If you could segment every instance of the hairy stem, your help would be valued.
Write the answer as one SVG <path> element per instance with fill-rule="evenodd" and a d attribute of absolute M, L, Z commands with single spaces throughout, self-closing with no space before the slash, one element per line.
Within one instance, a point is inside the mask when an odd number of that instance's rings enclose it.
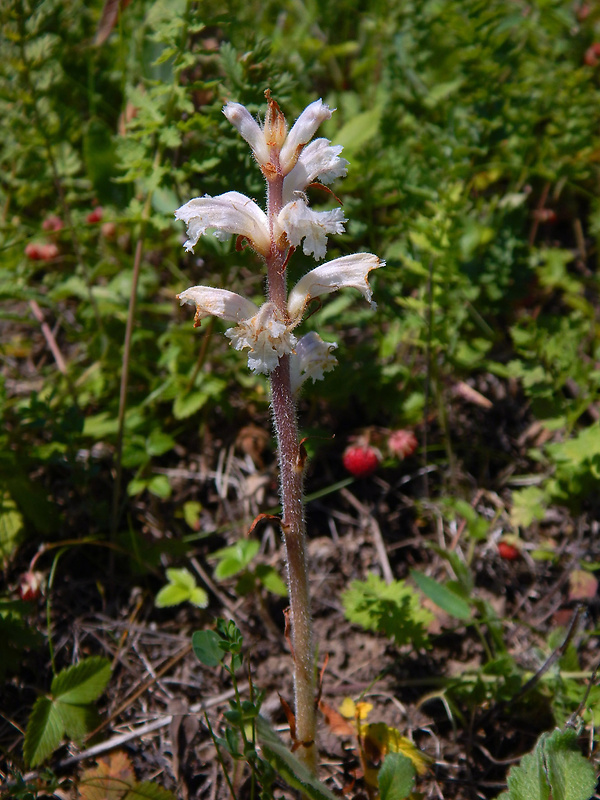
<path fill-rule="evenodd" d="M 283 510 L 283 529 L 286 552 L 294 666 L 296 737 L 302 746 L 298 753 L 301 758 L 312 771 L 316 771 L 317 750 L 315 742 L 316 728 L 314 652 L 306 550 L 306 533 L 303 507 L 304 467 L 299 445 L 295 403 L 291 391 L 289 373 L 289 356 L 283 356 L 278 367 L 271 375 L 273 417 L 278 441 L 281 498 Z"/>
<path fill-rule="evenodd" d="M 315 682 L 315 664 L 306 549 L 306 529 L 304 515 L 304 459 L 299 442 L 296 405 L 291 387 L 289 357 L 285 355 L 280 358 L 278 367 L 271 373 L 271 398 L 275 431 L 277 439 L 280 476 L 280 491 L 283 513 L 282 526 L 286 553 L 294 668 L 296 740 L 300 743 L 299 756 L 312 773 L 316 773 L 317 767 Z M 286 291 L 286 250 L 273 239 L 273 220 L 282 207 L 283 178 L 277 174 L 268 178 L 268 214 L 271 230 L 271 252 L 267 260 L 269 299 L 275 304 L 283 315 L 287 316 Z M 274 167 L 278 173 L 278 153 L 274 158 Z"/>

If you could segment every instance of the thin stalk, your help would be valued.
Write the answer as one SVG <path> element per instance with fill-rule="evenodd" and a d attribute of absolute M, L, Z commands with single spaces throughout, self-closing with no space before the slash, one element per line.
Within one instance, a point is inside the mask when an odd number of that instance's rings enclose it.
<path fill-rule="evenodd" d="M 316 676 L 306 548 L 306 528 L 304 514 L 304 458 L 300 448 L 296 404 L 291 387 L 289 355 L 280 356 L 279 365 L 270 375 L 271 399 L 275 432 L 277 437 L 280 480 L 280 495 L 282 506 L 282 527 L 286 554 L 294 668 L 294 680 L 296 740 L 301 746 L 296 754 L 314 774 L 317 770 L 316 724 Z M 272 155 L 273 175 L 268 178 L 268 217 L 271 230 L 271 250 L 267 263 L 269 300 L 275 304 L 282 315 L 287 317 L 286 266 L 286 248 L 278 245 L 273 236 L 273 222 L 282 207 L 283 178 L 280 174 L 278 152 Z"/>
<path fill-rule="evenodd" d="M 114 537 L 118 525 L 119 515 L 119 507 L 122 477 L 122 454 L 124 434 L 124 429 L 131 350 L 131 344 L 137 299 L 137 292 L 143 249 L 145 229 L 151 208 L 152 192 L 149 192 L 143 209 L 140 230 L 135 250 L 132 281 L 123 352 L 119 399 L 117 441 L 115 459 L 116 473 L 113 491 L 113 497 L 111 521 L 111 536 Z M 156 150 L 153 169 L 157 169 L 160 162 L 160 151 Z"/>

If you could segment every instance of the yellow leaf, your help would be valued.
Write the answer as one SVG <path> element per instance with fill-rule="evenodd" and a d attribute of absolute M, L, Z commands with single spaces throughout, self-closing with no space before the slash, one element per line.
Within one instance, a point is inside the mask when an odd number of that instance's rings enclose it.
<path fill-rule="evenodd" d="M 356 704 L 350 697 L 346 697 L 343 701 L 339 708 L 339 712 L 345 717 L 350 719 L 355 718 L 356 710 Z"/>

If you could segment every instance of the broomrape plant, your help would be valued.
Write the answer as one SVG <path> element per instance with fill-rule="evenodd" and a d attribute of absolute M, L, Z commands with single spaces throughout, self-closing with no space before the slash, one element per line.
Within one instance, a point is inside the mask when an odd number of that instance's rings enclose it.
<path fill-rule="evenodd" d="M 293 251 L 302 244 L 304 253 L 319 261 L 325 257 L 328 235 L 344 232 L 345 217 L 342 210 L 312 211 L 304 191 L 312 184 L 326 184 L 346 175 L 348 162 L 340 156 L 342 149 L 322 137 L 310 142 L 321 123 L 331 117 L 333 110 L 320 100 L 310 103 L 290 130 L 280 109 L 267 90 L 267 114 L 261 126 L 241 103 L 228 102 L 222 111 L 250 146 L 267 184 L 266 212 L 247 196 L 233 191 L 214 197 L 207 196 L 192 199 L 175 212 L 176 218 L 186 223 L 188 239 L 183 246 L 189 252 L 210 228 L 220 240 L 236 234 L 240 246 L 243 239 L 261 258 L 267 267 L 267 300 L 260 306 L 232 291 L 200 285 L 187 289 L 178 296 L 181 303 L 196 305 L 195 327 L 209 314 L 235 324 L 225 332 L 235 349 L 248 351 L 248 367 L 254 372 L 269 375 L 274 423 L 277 438 L 282 510 L 281 526 L 286 551 L 295 688 L 295 731 L 291 731 L 300 757 L 312 772 L 316 772 L 316 685 L 306 552 L 306 529 L 303 508 L 303 486 L 306 455 L 298 434 L 296 399 L 303 381 L 320 379 L 338 363 L 332 353 L 336 346 L 312 331 L 299 338 L 295 334 L 312 299 L 348 287 L 357 288 L 375 309 L 368 278 L 370 271 L 385 265 L 375 254 L 359 253 L 337 258 L 311 270 L 287 294 L 286 269 Z"/>

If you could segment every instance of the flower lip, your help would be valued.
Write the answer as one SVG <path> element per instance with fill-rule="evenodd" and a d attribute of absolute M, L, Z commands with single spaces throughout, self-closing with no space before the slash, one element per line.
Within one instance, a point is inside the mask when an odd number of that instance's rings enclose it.
<path fill-rule="evenodd" d="M 347 221 L 341 208 L 329 211 L 317 212 L 309 208 L 305 199 L 300 197 L 284 206 L 277 219 L 278 224 L 285 232 L 289 242 L 294 247 L 298 247 L 304 238 L 303 250 L 306 255 L 314 254 L 315 260 L 320 260 L 326 256 L 327 234 L 337 234 L 345 232 L 343 225 Z"/>
<path fill-rule="evenodd" d="M 248 366 L 253 372 L 268 374 L 277 367 L 281 356 L 292 353 L 297 341 L 290 326 L 282 319 L 273 302 L 265 302 L 252 317 L 241 321 L 236 327 L 228 330 L 225 334 L 230 340 L 236 350 L 249 349 Z"/>
<path fill-rule="evenodd" d="M 233 292 L 222 289 L 199 285 L 187 289 L 177 296 L 181 305 L 187 303 L 197 306 L 194 321 L 195 328 L 200 324 L 200 320 L 207 316 L 212 315 L 225 320 L 239 323 L 255 315 L 259 309 L 254 303 Z"/>
<path fill-rule="evenodd" d="M 192 199 L 175 212 L 175 218 L 186 222 L 188 238 L 184 245 L 186 251 L 191 252 L 201 236 L 210 228 L 215 228 L 218 238 L 224 234 L 233 234 L 245 237 L 259 254 L 264 256 L 269 252 L 270 240 L 268 224 L 266 215 L 254 201 L 239 192 L 231 191 L 215 197 L 207 196 Z"/>
<path fill-rule="evenodd" d="M 290 292 L 288 299 L 288 312 L 292 320 L 300 320 L 309 301 L 318 296 L 336 291 L 342 288 L 355 288 L 359 290 L 370 304 L 372 308 L 377 308 L 372 299 L 372 293 L 368 280 L 368 274 L 373 270 L 385 266 L 385 262 L 373 254 L 367 253 L 358 253 L 341 257 L 317 267 L 305 275 Z"/>
<path fill-rule="evenodd" d="M 346 176 L 349 163 L 346 159 L 338 157 L 344 148 L 340 145 L 332 145 L 325 137 L 314 140 L 303 149 L 299 156 L 296 164 L 284 179 L 284 202 L 288 202 L 293 199 L 297 191 L 303 191 L 312 183 L 317 180 L 326 185 L 330 184 L 337 178 Z"/>

